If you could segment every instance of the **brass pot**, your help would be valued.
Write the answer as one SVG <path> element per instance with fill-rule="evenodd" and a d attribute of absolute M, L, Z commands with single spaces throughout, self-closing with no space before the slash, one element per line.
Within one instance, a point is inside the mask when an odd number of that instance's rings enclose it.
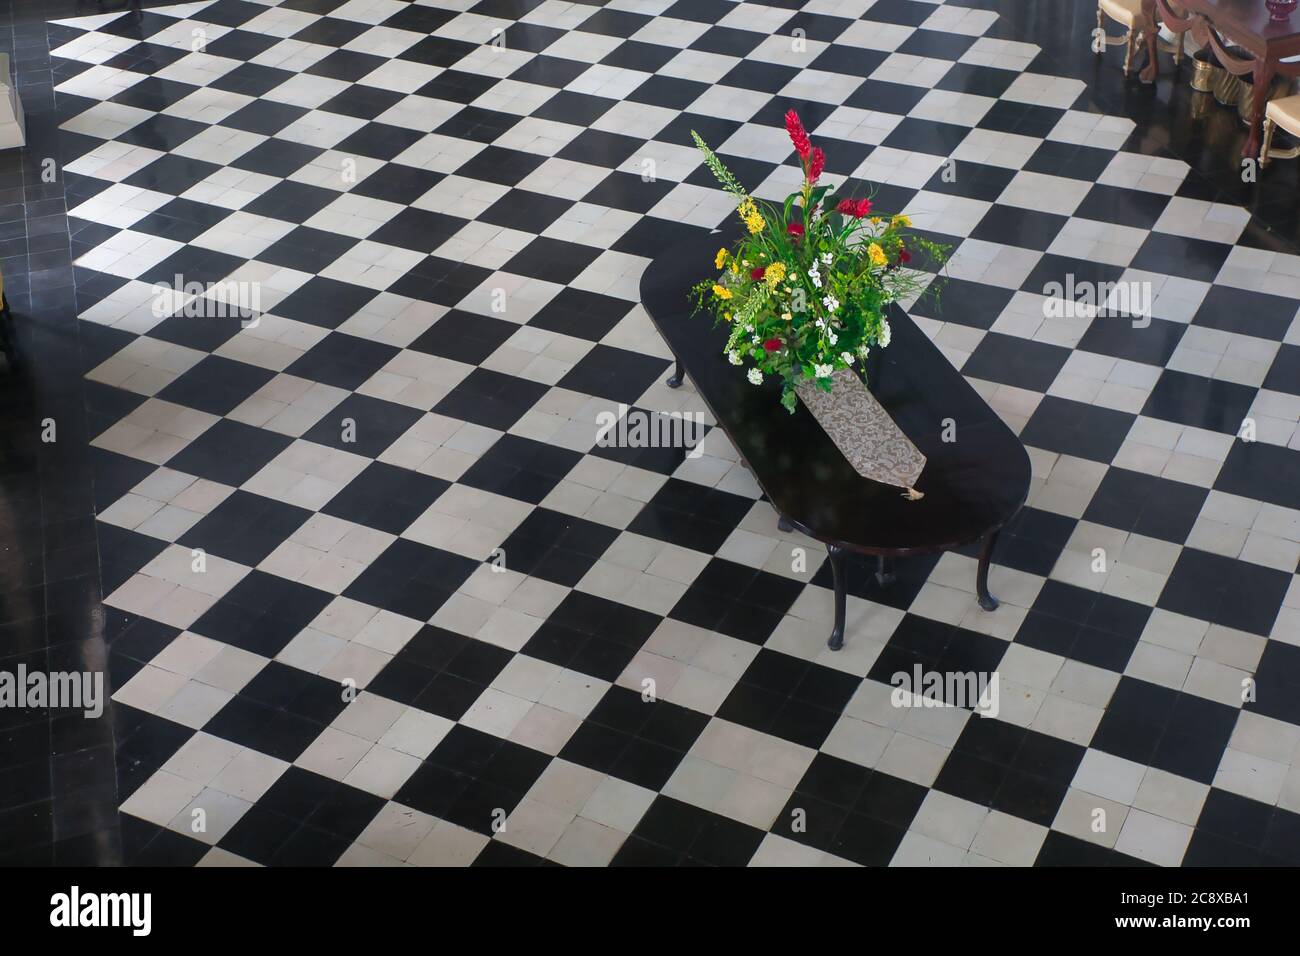
<path fill-rule="evenodd" d="M 1254 122 L 1253 100 L 1254 94 L 1253 84 L 1243 83 L 1243 89 L 1238 104 L 1238 113 L 1240 121 L 1249 128 Z M 1291 83 L 1283 78 L 1275 78 L 1269 89 L 1266 100 L 1276 99 L 1289 94 Z M 1277 79 L 1283 79 L 1279 83 Z"/>
<path fill-rule="evenodd" d="M 1249 88 L 1241 79 L 1225 70 L 1221 70 L 1214 82 L 1212 90 L 1215 99 L 1219 104 L 1227 106 L 1238 106 L 1240 102 L 1242 91 Z"/>
<path fill-rule="evenodd" d="M 1220 75 L 1226 72 L 1219 66 L 1210 62 L 1209 58 L 1198 55 L 1204 51 L 1198 51 L 1198 54 L 1193 56 L 1193 69 L 1190 84 L 1193 89 L 1199 92 L 1212 92 Z"/>

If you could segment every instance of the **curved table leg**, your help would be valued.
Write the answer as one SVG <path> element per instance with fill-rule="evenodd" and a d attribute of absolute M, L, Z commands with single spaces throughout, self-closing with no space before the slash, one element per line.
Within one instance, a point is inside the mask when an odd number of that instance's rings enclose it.
<path fill-rule="evenodd" d="M 1253 74 L 1254 84 L 1252 93 L 1253 115 L 1248 138 L 1241 155 L 1245 159 L 1259 160 L 1260 152 L 1261 126 L 1271 84 L 1276 68 L 1276 64 L 1265 59 L 1256 59 Z"/>
<path fill-rule="evenodd" d="M 680 361 L 675 361 L 674 373 L 666 380 L 666 384 L 671 388 L 676 388 L 680 387 L 683 381 L 684 373 Z"/>
<path fill-rule="evenodd" d="M 1157 79 L 1159 70 L 1157 51 L 1157 42 L 1156 7 L 1155 0 L 1142 0 L 1141 11 L 1141 28 L 1143 32 L 1147 51 L 1147 64 L 1138 76 L 1144 84 L 1152 83 Z"/>
<path fill-rule="evenodd" d="M 976 583 L 978 602 L 981 608 L 987 611 L 992 611 L 998 609 L 999 601 L 989 593 L 987 583 L 990 559 L 1000 531 L 994 530 L 985 537 L 978 562 Z"/>
<path fill-rule="evenodd" d="M 834 585 L 835 619 L 833 631 L 828 641 L 828 647 L 832 650 L 842 649 L 845 625 L 846 607 L 846 574 L 843 565 L 844 549 L 830 544 L 828 551 L 833 575 Z"/>
<path fill-rule="evenodd" d="M 877 583 L 882 587 L 887 587 L 895 583 L 896 579 L 893 569 L 893 560 L 880 555 L 877 560 L 877 570 L 875 574 Z"/>

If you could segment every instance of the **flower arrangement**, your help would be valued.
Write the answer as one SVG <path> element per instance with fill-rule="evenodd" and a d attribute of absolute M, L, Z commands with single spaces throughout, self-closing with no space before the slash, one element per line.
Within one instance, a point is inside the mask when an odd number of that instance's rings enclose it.
<path fill-rule="evenodd" d="M 829 393 L 835 370 L 861 365 L 872 347 L 888 347 L 891 333 L 885 310 L 889 303 L 926 290 L 926 275 L 905 268 L 917 249 L 942 264 L 948 249 L 914 234 L 907 215 L 874 215 L 870 198 L 835 197 L 832 186 L 819 184 L 825 167 L 825 154 L 813 144 L 794 109 L 785 115 L 785 124 L 804 173 L 801 189 L 789 195 L 780 209 L 750 196 L 694 130 L 692 136 L 714 176 L 735 198 L 745 233 L 731 248 L 719 248 L 713 263 L 720 276 L 697 284 L 691 292 L 697 311 L 709 312 L 732 328 L 724 351 L 732 365 L 748 365 L 747 380 L 759 386 L 769 374 L 783 378 L 781 404 L 792 414 L 796 405 L 795 386 L 806 381 Z"/>

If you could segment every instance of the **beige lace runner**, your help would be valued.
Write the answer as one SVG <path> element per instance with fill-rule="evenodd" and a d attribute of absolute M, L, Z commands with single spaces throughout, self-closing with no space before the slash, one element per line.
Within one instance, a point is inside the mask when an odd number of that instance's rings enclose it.
<path fill-rule="evenodd" d="M 875 481 L 902 487 L 910 500 L 924 497 L 914 486 L 926 464 L 927 459 L 902 431 L 859 378 L 850 369 L 840 369 L 832 374 L 833 388 L 828 394 L 807 383 L 796 386 L 796 393 L 845 457 L 860 475 Z"/>

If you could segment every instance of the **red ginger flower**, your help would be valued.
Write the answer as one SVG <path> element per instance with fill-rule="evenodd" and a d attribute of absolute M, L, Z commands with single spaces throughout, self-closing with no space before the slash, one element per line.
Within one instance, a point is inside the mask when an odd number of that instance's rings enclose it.
<path fill-rule="evenodd" d="M 803 162 L 807 160 L 811 150 L 811 145 L 809 137 L 803 125 L 796 112 L 792 109 L 785 114 L 785 125 L 795 149 Z"/>
<path fill-rule="evenodd" d="M 911 252 L 905 248 L 907 247 L 901 247 L 898 257 L 899 262 L 905 264 L 911 261 Z"/>
<path fill-rule="evenodd" d="M 787 232 L 796 239 L 802 237 L 805 233 L 805 229 L 802 223 L 796 222 L 790 222 L 787 227 Z"/>
<path fill-rule="evenodd" d="M 868 215 L 871 209 L 871 205 L 870 200 L 864 199 L 856 201 L 847 198 L 840 201 L 836 208 L 838 212 L 851 216 L 856 219 L 860 219 Z"/>
<path fill-rule="evenodd" d="M 814 183 L 817 181 L 825 167 L 825 155 L 823 151 L 820 147 L 812 147 L 808 168 L 808 180 Z"/>
<path fill-rule="evenodd" d="M 763 343 L 764 349 L 769 353 L 777 351 L 781 348 L 781 341 L 777 338 L 771 338 Z"/>
<path fill-rule="evenodd" d="M 765 272 L 765 267 L 760 266 L 752 270 L 750 274 L 752 279 L 756 281 L 763 279 Z"/>

